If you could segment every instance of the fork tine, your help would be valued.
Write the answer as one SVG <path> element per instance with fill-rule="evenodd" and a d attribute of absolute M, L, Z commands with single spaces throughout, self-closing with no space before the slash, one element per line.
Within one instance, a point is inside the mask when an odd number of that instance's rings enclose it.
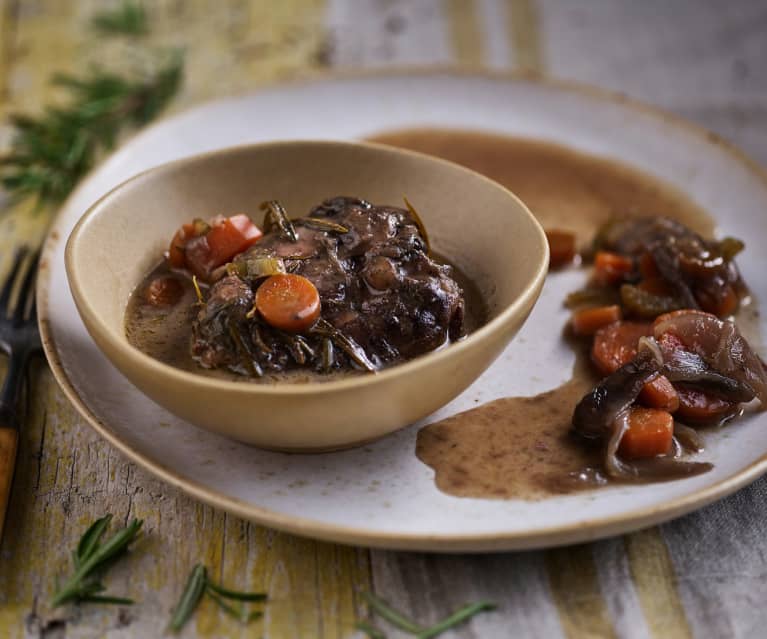
<path fill-rule="evenodd" d="M 21 266 L 28 252 L 27 247 L 20 247 L 16 251 L 11 269 L 7 276 L 0 293 L 0 315 L 4 317 L 7 316 L 8 306 L 15 282 Z"/>
<path fill-rule="evenodd" d="M 34 254 L 28 262 L 27 270 L 24 276 L 18 296 L 16 306 L 14 310 L 12 320 L 14 325 L 18 325 L 23 321 L 26 308 L 28 303 L 31 292 L 34 297 L 34 284 L 37 272 L 37 265 L 39 258 L 39 252 Z"/>

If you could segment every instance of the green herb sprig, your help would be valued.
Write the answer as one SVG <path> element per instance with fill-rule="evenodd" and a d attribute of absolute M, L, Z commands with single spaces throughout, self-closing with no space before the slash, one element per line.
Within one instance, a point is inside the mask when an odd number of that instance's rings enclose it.
<path fill-rule="evenodd" d="M 121 35 L 133 37 L 139 37 L 147 35 L 149 31 L 148 17 L 142 5 L 134 2 L 125 1 L 118 8 L 97 13 L 91 20 L 91 26 L 97 31 L 104 35 Z"/>
<path fill-rule="evenodd" d="M 101 581 L 102 576 L 112 564 L 125 554 L 129 547 L 135 540 L 143 524 L 143 520 L 133 519 L 128 526 L 118 531 L 103 544 L 101 540 L 113 516 L 109 514 L 97 520 L 85 531 L 72 555 L 75 570 L 71 577 L 55 591 L 51 604 L 53 608 L 69 603 L 81 603 L 85 602 L 107 604 L 130 605 L 134 603 L 131 599 L 104 595 L 100 595 L 105 589 Z"/>
<path fill-rule="evenodd" d="M 363 596 L 373 611 L 394 626 L 411 634 L 417 639 L 432 639 L 449 630 L 469 620 L 481 612 L 495 610 L 496 604 L 484 601 L 465 605 L 444 619 L 428 627 L 424 627 L 393 608 L 386 602 L 371 593 L 363 593 Z M 370 639 L 385 639 L 386 635 L 379 629 L 366 622 L 357 622 L 357 628 L 367 634 Z"/>
<path fill-rule="evenodd" d="M 32 197 L 36 198 L 39 210 L 44 205 L 60 203 L 69 195 L 79 181 L 93 166 L 102 152 L 113 148 L 120 134 L 129 128 L 144 125 L 156 117 L 178 91 L 183 78 L 183 57 L 179 51 L 167 51 L 153 59 L 153 69 L 131 74 L 120 74 L 95 67 L 82 75 L 54 74 L 51 83 L 63 90 L 62 101 L 46 108 L 40 115 L 11 115 L 8 121 L 13 128 L 9 151 L 0 157 L 0 186 L 13 202 Z M 91 24 L 104 34 L 143 35 L 149 31 L 148 17 L 141 5 L 126 0 L 118 9 L 97 14 Z"/>
<path fill-rule="evenodd" d="M 248 612 L 242 604 L 245 603 L 264 602 L 268 599 L 266 593 L 235 591 L 220 585 L 210 580 L 207 569 L 203 564 L 196 564 L 192 570 L 187 581 L 185 588 L 173 613 L 169 626 L 171 632 L 179 632 L 193 615 L 204 595 L 210 598 L 227 614 L 245 624 L 248 624 L 264 615 L 262 611 L 258 610 Z M 235 600 L 240 604 L 231 604 L 224 600 Z"/>

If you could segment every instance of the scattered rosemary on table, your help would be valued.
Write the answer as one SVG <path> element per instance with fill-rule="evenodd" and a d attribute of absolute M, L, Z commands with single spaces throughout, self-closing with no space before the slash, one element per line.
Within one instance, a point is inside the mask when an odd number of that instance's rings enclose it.
<path fill-rule="evenodd" d="M 186 586 L 173 613 L 168 629 L 173 632 L 179 632 L 191 617 L 202 599 L 206 594 L 227 614 L 243 623 L 247 624 L 261 617 L 264 613 L 259 610 L 247 611 L 243 603 L 263 602 L 267 601 L 267 595 L 263 593 L 235 591 L 221 586 L 210 580 L 206 566 L 197 563 L 190 574 Z M 229 603 L 225 600 L 232 600 L 238 603 Z"/>
<path fill-rule="evenodd" d="M 105 35 L 121 35 L 133 37 L 145 36 L 149 33 L 148 17 L 142 5 L 136 2 L 124 1 L 120 6 L 114 9 L 99 12 L 91 19 L 91 26 L 97 31 Z"/>
<path fill-rule="evenodd" d="M 113 516 L 108 514 L 93 523 L 82 536 L 77 547 L 72 553 L 74 573 L 63 585 L 58 586 L 50 604 L 53 608 L 69 603 L 92 603 L 130 605 L 134 603 L 131 599 L 100 594 L 105 590 L 101 579 L 108 568 L 126 553 L 130 545 L 136 538 L 142 526 L 142 520 L 134 519 L 126 527 L 119 530 L 105 542 L 100 542 Z"/>
<path fill-rule="evenodd" d="M 494 610 L 497 606 L 490 602 L 483 601 L 465 605 L 444 619 L 428 627 L 422 626 L 391 607 L 385 601 L 370 593 L 362 594 L 372 610 L 381 617 L 396 627 L 413 635 L 418 639 L 432 639 L 449 630 L 469 620 L 479 613 Z M 370 639 L 385 639 L 386 635 L 379 629 L 364 621 L 357 623 L 357 628 L 367 634 Z"/>
<path fill-rule="evenodd" d="M 80 75 L 54 74 L 52 83 L 62 89 L 66 97 L 61 103 L 47 106 L 39 115 L 10 115 L 9 122 L 13 128 L 8 152 L 0 157 L 0 186 L 13 201 L 34 197 L 40 205 L 59 203 L 67 197 L 79 181 L 94 165 L 100 154 L 114 146 L 120 134 L 128 128 L 144 125 L 157 116 L 179 89 L 183 73 L 183 59 L 179 51 L 167 52 L 155 62 L 152 70 L 127 74 L 120 74 L 100 68 L 93 68 Z M 99 29 L 117 33 L 148 31 L 146 16 L 138 5 L 127 2 L 116 12 L 98 14 L 94 19 Z"/>

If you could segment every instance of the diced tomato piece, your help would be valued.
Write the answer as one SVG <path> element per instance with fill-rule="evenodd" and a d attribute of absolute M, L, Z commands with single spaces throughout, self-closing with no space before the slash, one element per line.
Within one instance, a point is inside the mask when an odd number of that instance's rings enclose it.
<path fill-rule="evenodd" d="M 224 219 L 212 226 L 206 237 L 210 251 L 209 262 L 214 269 L 228 262 L 234 257 L 251 246 L 261 238 L 263 234 L 259 228 L 253 223 L 247 215 L 239 214 Z"/>

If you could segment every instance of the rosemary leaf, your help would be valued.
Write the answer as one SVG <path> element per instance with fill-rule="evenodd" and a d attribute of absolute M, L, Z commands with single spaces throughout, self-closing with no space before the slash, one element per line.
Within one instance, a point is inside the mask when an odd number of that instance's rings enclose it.
<path fill-rule="evenodd" d="M 250 602 L 263 602 L 267 600 L 267 593 L 245 592 L 241 592 L 228 589 L 209 580 L 207 584 L 208 589 L 225 598 Z"/>
<path fill-rule="evenodd" d="M 115 559 L 122 555 L 136 538 L 143 524 L 142 520 L 135 519 L 126 527 L 118 531 L 102 545 L 99 540 L 106 527 L 101 521 L 108 520 L 108 515 L 91 525 L 81 539 L 76 554 L 79 560 L 74 573 L 54 594 L 50 605 L 54 608 L 70 602 L 79 602 L 105 589 L 97 577 L 108 568 Z M 81 554 L 81 549 L 88 554 Z"/>
<path fill-rule="evenodd" d="M 371 593 L 367 592 L 362 594 L 372 609 L 380 616 L 399 628 L 413 634 L 419 635 L 427 630 L 394 609 L 384 601 Z"/>
<path fill-rule="evenodd" d="M 467 604 L 448 617 L 427 629 L 417 634 L 417 639 L 431 639 L 456 626 L 467 621 L 479 613 L 486 611 L 494 610 L 497 606 L 490 602 L 480 602 L 472 604 Z"/>
<path fill-rule="evenodd" d="M 169 628 L 172 632 L 176 632 L 180 631 L 193 614 L 205 591 L 207 583 L 207 570 L 203 564 L 197 564 L 193 569 L 188 579 L 183 593 L 176 607 L 170 623 Z"/>
<path fill-rule="evenodd" d="M 112 514 L 107 515 L 95 521 L 83 535 L 73 556 L 75 564 L 78 567 L 81 563 L 89 558 L 97 548 L 100 540 L 112 519 Z"/>
<path fill-rule="evenodd" d="M 86 603 L 110 604 L 119 605 L 134 605 L 134 600 L 127 598 L 114 597 L 108 596 L 90 595 L 81 598 L 80 601 Z"/>
<path fill-rule="evenodd" d="M 356 628 L 367 634 L 370 639 L 386 639 L 386 635 L 382 631 L 368 623 L 363 621 L 356 623 Z"/>
<path fill-rule="evenodd" d="M 222 598 L 213 591 L 209 589 L 207 592 L 208 596 L 226 613 L 230 616 L 239 621 L 245 621 L 245 615 L 241 606 L 236 607 L 229 604 Z"/>
<path fill-rule="evenodd" d="M 53 83 L 62 88 L 68 97 L 63 106 L 49 107 L 37 116 L 17 115 L 9 117 L 13 129 L 9 152 L 0 158 L 0 185 L 14 201 L 35 196 L 40 204 L 55 204 L 65 199 L 84 175 L 93 167 L 100 153 L 113 147 L 121 133 L 129 126 L 139 126 L 153 119 L 177 92 L 183 75 L 183 58 L 175 51 L 154 73 L 131 76 L 125 76 L 98 69 L 81 76 L 58 74 L 52 77 Z"/>
<path fill-rule="evenodd" d="M 95 15 L 91 22 L 92 28 L 104 35 L 123 35 L 135 37 L 143 36 L 149 33 L 149 26 L 146 13 L 142 5 L 138 3 L 126 0 L 116 9 L 101 12 Z"/>

